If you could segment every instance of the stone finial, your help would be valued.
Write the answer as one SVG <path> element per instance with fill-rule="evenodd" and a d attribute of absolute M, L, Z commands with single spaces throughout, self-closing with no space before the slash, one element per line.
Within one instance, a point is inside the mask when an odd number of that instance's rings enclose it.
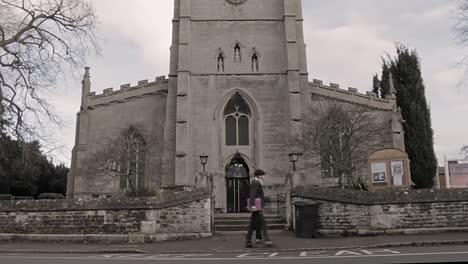
<path fill-rule="evenodd" d="M 90 89 L 90 78 L 91 80 L 90 71 L 90 67 L 85 67 L 85 72 L 83 76 L 82 84 L 83 86 L 83 91 L 85 88 L 85 86 L 89 86 Z"/>
<path fill-rule="evenodd" d="M 405 151 L 404 135 L 404 131 L 403 124 L 407 122 L 402 118 L 401 108 L 397 106 L 395 102 L 395 106 L 393 111 L 391 123 L 392 127 L 393 137 L 393 147 L 400 150 Z"/>
<path fill-rule="evenodd" d="M 90 67 L 85 67 L 85 71 L 82 82 L 82 95 L 81 108 L 82 110 L 86 108 L 86 98 L 90 92 L 91 88 L 91 84 Z"/>
<path fill-rule="evenodd" d="M 90 78 L 90 67 L 85 67 L 85 71 L 84 78 Z"/>

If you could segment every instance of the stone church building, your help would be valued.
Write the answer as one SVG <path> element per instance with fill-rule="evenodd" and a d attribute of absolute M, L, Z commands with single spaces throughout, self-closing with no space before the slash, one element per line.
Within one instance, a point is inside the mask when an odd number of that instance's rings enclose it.
<path fill-rule="evenodd" d="M 76 141 L 72 153 L 72 164 L 68 179 L 68 196 L 77 198 L 116 194 L 128 187 L 128 182 L 98 169 L 92 172 L 85 169 L 90 163 L 96 164 L 100 158 L 108 162 L 116 174 L 125 174 L 121 168 L 136 175 L 134 179 L 137 185 L 149 190 L 178 186 L 194 187 L 203 168 L 199 158 L 204 152 L 208 157 L 205 171 L 213 176 L 217 209 L 228 212 L 240 212 L 244 210 L 244 205 L 253 171 L 259 167 L 267 172 L 266 187 L 267 195 L 273 196 L 284 192 L 285 178 L 292 167 L 287 154 L 291 152 L 290 139 L 301 133 L 302 123 L 311 105 L 319 101 L 333 101 L 364 106 L 379 114 L 383 122 L 388 122 L 388 138 L 381 147 L 404 149 L 404 142 L 401 121 L 397 112 L 395 93 L 382 100 L 372 93 L 361 94 L 355 89 L 342 90 L 335 84 L 327 86 L 316 80 L 310 81 L 307 66 L 306 45 L 304 41 L 301 0 L 174 0 L 173 36 L 168 77 L 159 77 L 152 81 L 142 80 L 135 86 L 123 85 L 118 89 L 105 89 L 102 95 L 92 92 L 90 68 L 86 68 L 82 84 L 82 96 L 81 109 L 77 116 Z M 131 142 L 142 141 L 135 146 L 144 146 L 144 153 L 137 149 L 127 164 L 114 164 L 111 158 L 99 151 L 117 143 L 112 143 L 126 128 L 144 126 L 140 137 L 134 137 Z M 301 184 L 320 185 L 330 184 L 321 175 L 320 169 L 310 169 L 300 165 Z"/>

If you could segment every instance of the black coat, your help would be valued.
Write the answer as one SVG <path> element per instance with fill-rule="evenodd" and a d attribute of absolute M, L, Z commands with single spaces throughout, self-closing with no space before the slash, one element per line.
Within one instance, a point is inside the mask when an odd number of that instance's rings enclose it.
<path fill-rule="evenodd" d="M 261 198 L 262 202 L 262 208 L 264 205 L 264 192 L 263 187 L 260 181 L 256 179 L 254 180 L 253 180 L 250 186 L 250 196 L 251 206 L 253 206 L 255 205 L 255 201 L 257 198 Z"/>

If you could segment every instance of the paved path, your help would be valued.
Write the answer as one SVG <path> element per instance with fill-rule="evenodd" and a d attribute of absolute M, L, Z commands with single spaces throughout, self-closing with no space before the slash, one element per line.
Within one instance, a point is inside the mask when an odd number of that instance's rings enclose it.
<path fill-rule="evenodd" d="M 365 248 L 385 247 L 390 248 L 402 246 L 445 245 L 461 245 L 468 244 L 468 233 L 453 233 L 387 236 L 334 238 L 306 239 L 296 238 L 293 233 L 289 232 L 273 233 L 272 238 L 275 244 L 273 248 L 264 248 L 244 249 L 244 238 L 242 234 L 232 235 L 216 235 L 211 238 L 187 241 L 175 241 L 159 243 L 138 245 L 119 244 L 84 244 L 50 243 L 36 242 L 34 243 L 0 242 L 0 253 L 83 253 L 87 252 L 94 253 L 150 253 L 154 254 L 169 253 L 231 253 L 244 252 L 275 251 L 279 252 L 313 250 Z"/>

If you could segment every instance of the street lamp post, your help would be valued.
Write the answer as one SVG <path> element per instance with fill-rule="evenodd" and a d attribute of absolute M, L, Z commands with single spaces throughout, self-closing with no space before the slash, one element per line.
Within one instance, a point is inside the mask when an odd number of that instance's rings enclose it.
<path fill-rule="evenodd" d="M 299 158 L 303 154 L 296 152 L 290 152 L 292 153 L 288 154 L 290 162 L 292 162 L 293 166 L 293 171 L 292 173 L 288 173 L 287 185 L 286 200 L 286 229 L 288 230 L 292 230 L 293 228 L 293 223 L 292 225 L 293 220 L 292 215 L 292 201 L 291 197 L 292 189 L 294 186 L 294 181 L 293 179 L 295 175 L 296 169 L 296 165 L 295 165 Z"/>
<path fill-rule="evenodd" d="M 214 221 L 215 203 L 215 197 L 213 192 L 214 188 L 214 181 L 212 173 L 208 175 L 206 172 L 206 165 L 208 160 L 208 156 L 204 153 L 199 156 L 200 157 L 200 161 L 203 167 L 203 171 L 202 174 L 205 179 L 211 195 L 211 230 L 213 234 L 215 231 Z"/>
<path fill-rule="evenodd" d="M 200 161 L 203 167 L 203 172 L 204 174 L 206 170 L 205 168 L 207 163 L 208 157 L 209 156 L 204 153 L 200 155 Z"/>
<path fill-rule="evenodd" d="M 291 152 L 289 155 L 288 153 L 289 157 L 291 163 L 292 161 L 293 167 L 293 172 L 297 171 L 296 170 L 296 166 L 295 165 L 298 160 L 301 155 L 302 157 L 302 154 L 300 153 L 295 152 Z"/>

